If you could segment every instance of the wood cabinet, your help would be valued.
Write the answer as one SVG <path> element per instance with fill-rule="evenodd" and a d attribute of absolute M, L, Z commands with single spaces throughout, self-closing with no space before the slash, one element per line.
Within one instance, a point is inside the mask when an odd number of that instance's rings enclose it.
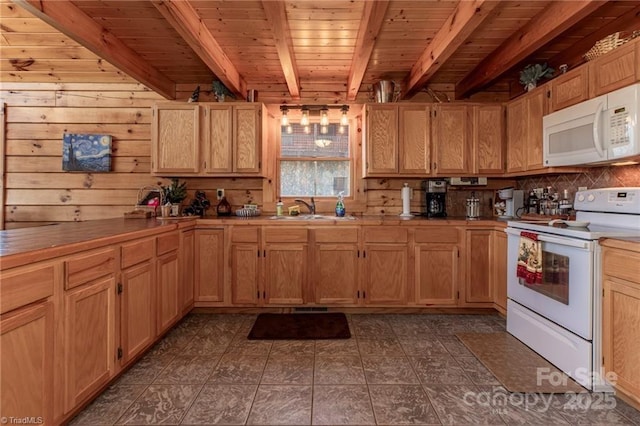
<path fill-rule="evenodd" d="M 43 424 L 54 425 L 53 416 L 54 369 L 54 326 L 53 305 L 50 300 L 43 301 L 0 316 L 0 348 L 2 348 L 0 384 L 0 401 L 3 419 L 9 417 L 20 419 L 27 417 L 41 417 Z"/>
<path fill-rule="evenodd" d="M 590 62 L 589 63 L 589 79 L 590 97 L 596 97 L 632 84 L 640 80 L 640 41 L 636 41 L 628 43 Z"/>
<path fill-rule="evenodd" d="M 224 229 L 197 229 L 195 233 L 195 301 L 199 306 L 204 306 L 220 304 L 224 302 Z"/>
<path fill-rule="evenodd" d="M 463 174 L 469 174 L 472 170 L 472 154 L 471 139 L 469 135 L 469 114 L 467 105 L 458 105 L 454 104 L 444 105 L 440 104 L 434 107 L 434 116 L 432 121 L 434 141 L 433 150 L 434 172 L 440 175 Z"/>
<path fill-rule="evenodd" d="M 195 267 L 195 230 L 186 230 L 181 232 L 180 247 L 180 272 L 181 276 L 180 295 L 180 307 L 183 314 L 189 313 L 194 303 Z"/>
<path fill-rule="evenodd" d="M 230 230 L 230 263 L 229 272 L 231 284 L 231 300 L 233 305 L 259 305 L 262 287 L 260 284 L 261 279 L 260 268 L 261 253 L 260 240 L 260 226 L 233 226 Z"/>
<path fill-rule="evenodd" d="M 425 229 L 416 229 L 414 235 L 414 274 L 416 303 L 430 305 L 456 305 L 458 300 L 459 260 L 459 242 L 458 229 L 453 227 L 441 228 L 429 227 Z"/>
<path fill-rule="evenodd" d="M 480 174 L 499 174 L 504 172 L 505 168 L 504 119 L 505 113 L 502 105 L 473 105 L 472 110 L 471 132 L 473 155 L 473 172 Z"/>
<path fill-rule="evenodd" d="M 507 234 L 502 230 L 494 230 L 492 233 L 492 245 L 490 250 L 491 272 L 493 284 L 493 298 L 494 306 L 503 313 L 506 314 L 507 296 Z"/>
<path fill-rule="evenodd" d="M 608 377 L 615 377 L 615 387 L 637 403 L 640 403 L 640 371 L 638 367 L 640 363 L 640 250 L 637 244 L 627 243 L 629 250 L 604 246 L 602 253 L 603 265 L 603 320 L 602 324 L 604 369 Z"/>
<path fill-rule="evenodd" d="M 306 227 L 263 227 L 263 238 L 264 244 L 263 251 L 264 257 L 263 261 L 264 273 L 264 304 L 287 305 L 302 305 L 306 299 L 304 289 L 307 282 L 308 260 L 308 232 Z"/>
<path fill-rule="evenodd" d="M 116 285 L 115 274 L 111 274 L 74 288 L 64 293 L 64 340 L 65 356 L 64 360 L 65 368 L 65 413 L 69 412 L 108 382 L 115 372 L 116 349 L 115 344 L 115 317 L 116 309 L 115 305 Z"/>
<path fill-rule="evenodd" d="M 546 85 L 535 89 L 507 105 L 507 172 L 519 172 L 543 169 L 543 153 L 542 122 L 543 117 L 547 112 Z"/>
<path fill-rule="evenodd" d="M 430 175 L 431 162 L 430 155 L 431 144 L 430 139 L 430 107 L 424 104 L 404 105 L 382 104 L 373 104 L 365 106 L 366 122 L 365 128 L 364 159 L 364 176 L 415 175 Z"/>
<path fill-rule="evenodd" d="M 491 230 L 475 229 L 466 231 L 465 242 L 465 302 L 471 303 L 476 302 L 493 302 L 493 289 L 491 271 Z"/>
<path fill-rule="evenodd" d="M 179 301 L 180 292 L 179 253 L 179 234 L 177 230 L 157 237 L 156 279 L 157 297 L 157 335 L 161 335 L 170 327 L 178 321 L 181 315 L 181 307 Z"/>
<path fill-rule="evenodd" d="M 201 143 L 200 126 L 200 110 L 198 104 L 180 103 L 175 103 L 154 105 L 152 111 L 153 115 L 152 128 L 152 173 L 163 175 L 197 174 L 200 170 L 200 147 Z"/>
<path fill-rule="evenodd" d="M 261 127 L 262 109 L 260 104 L 205 104 L 204 109 L 204 114 L 206 118 L 204 151 L 205 159 L 204 169 L 206 174 L 255 174 L 260 172 L 261 162 Z"/>
<path fill-rule="evenodd" d="M 589 68 L 584 66 L 570 72 L 559 76 L 555 78 L 547 85 L 550 99 L 550 103 L 549 112 L 553 112 L 576 104 L 589 99 Z"/>
<path fill-rule="evenodd" d="M 311 254 L 312 262 L 310 278 L 314 299 L 317 304 L 346 305 L 356 305 L 360 294 L 359 263 L 360 253 L 359 246 L 358 227 L 341 227 L 339 228 L 319 228 L 312 231 L 315 244 Z"/>
<path fill-rule="evenodd" d="M 363 276 L 364 280 L 362 298 L 365 304 L 372 305 L 402 305 L 407 303 L 408 242 L 408 232 L 406 228 L 390 226 L 382 226 L 378 227 L 366 227 L 363 231 Z"/>

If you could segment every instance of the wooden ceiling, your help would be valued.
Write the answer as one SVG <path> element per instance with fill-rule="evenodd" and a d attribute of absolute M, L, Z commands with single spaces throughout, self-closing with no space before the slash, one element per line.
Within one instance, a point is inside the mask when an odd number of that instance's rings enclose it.
<path fill-rule="evenodd" d="M 401 84 L 404 99 L 410 99 L 427 86 L 448 92 L 460 100 L 481 91 L 508 92 L 510 83 L 526 63 L 547 61 L 556 66 L 564 62 L 574 66 L 582 62 L 581 56 L 598 40 L 613 32 L 640 28 L 640 3 L 636 1 L 547 1 L 315 0 L 46 0 L 0 0 L 0 77 L 3 82 L 90 82 L 138 81 L 169 99 L 182 98 L 199 84 L 206 92 L 217 78 L 242 98 L 248 89 L 258 89 L 260 100 L 267 103 L 305 102 L 362 102 L 368 99 L 371 85 L 379 80 L 391 79 Z"/>

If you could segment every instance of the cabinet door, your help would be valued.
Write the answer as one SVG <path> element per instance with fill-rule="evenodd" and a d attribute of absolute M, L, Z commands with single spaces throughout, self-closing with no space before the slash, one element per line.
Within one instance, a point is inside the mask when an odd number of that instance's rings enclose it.
<path fill-rule="evenodd" d="M 458 279 L 458 247 L 454 244 L 421 244 L 415 246 L 415 270 L 416 302 L 420 304 L 437 305 L 457 305 Z"/>
<path fill-rule="evenodd" d="M 42 417 L 44 425 L 53 425 L 53 371 L 54 329 L 53 306 L 51 302 L 47 301 L 32 306 L 17 310 L 9 314 L 5 314 L 0 317 L 0 347 L 2 348 L 0 384 L 0 400 L 3 418 L 10 418 L 21 419 L 25 417 Z"/>
<path fill-rule="evenodd" d="M 527 102 L 524 96 L 517 100 L 509 103 L 507 106 L 507 172 L 518 172 L 525 171 L 526 167 L 526 161 L 525 156 L 527 152 L 527 121 Z M 542 133 L 542 127 L 539 132 Z"/>
<path fill-rule="evenodd" d="M 489 105 L 485 106 L 473 106 L 472 130 L 473 144 L 475 155 L 475 161 L 474 170 L 481 174 L 485 174 L 500 173 L 504 172 L 505 161 L 504 152 L 504 111 L 502 105 Z"/>
<path fill-rule="evenodd" d="M 430 151 L 431 147 L 430 128 L 430 107 L 422 105 L 403 105 L 398 107 L 399 121 L 399 173 L 404 174 L 417 174 L 422 176 L 431 174 L 431 160 Z"/>
<path fill-rule="evenodd" d="M 532 92 L 526 96 L 527 104 L 527 138 L 526 169 L 529 170 L 543 169 L 543 117 L 547 112 L 547 101 L 545 89 L 541 88 Z"/>
<path fill-rule="evenodd" d="M 604 291 L 603 306 L 603 345 L 604 367 L 607 374 L 615 373 L 616 379 L 616 387 L 622 390 L 629 395 L 635 396 L 636 402 L 640 402 L 640 356 L 640 283 L 634 283 L 605 276 L 603 284 Z"/>
<path fill-rule="evenodd" d="M 364 261 L 364 280 L 365 278 L 363 299 L 366 304 L 375 305 L 404 305 L 406 302 L 408 253 L 407 244 L 365 244 Z"/>
<path fill-rule="evenodd" d="M 550 112 L 554 112 L 586 100 L 589 98 L 588 87 L 588 67 L 584 66 L 570 72 L 559 76 L 550 82 L 550 95 L 551 99 Z"/>
<path fill-rule="evenodd" d="M 466 267 L 465 292 L 465 302 L 493 302 L 493 296 L 490 269 L 490 254 L 491 234 L 491 230 L 470 230 L 466 232 L 466 242 L 465 263 Z"/>
<path fill-rule="evenodd" d="M 639 60 L 640 42 L 636 41 L 617 48 L 610 52 L 596 59 L 589 63 L 590 91 L 591 97 L 595 97 L 630 85 L 640 80 L 640 69 Z"/>
<path fill-rule="evenodd" d="M 494 298 L 494 303 L 506 312 L 507 296 L 507 270 L 506 266 L 507 262 L 507 234 L 503 231 L 493 231 L 492 247 L 491 252 L 492 253 L 490 261 L 491 261 L 492 275 Z"/>
<path fill-rule="evenodd" d="M 231 282 L 232 304 L 237 305 L 257 305 L 260 298 L 260 291 L 259 284 L 260 280 L 259 273 L 259 268 L 260 252 L 258 244 L 250 243 L 244 244 L 231 244 L 231 258 Z"/>
<path fill-rule="evenodd" d="M 224 302 L 224 229 L 200 229 L 196 231 L 195 238 L 195 302 Z"/>
<path fill-rule="evenodd" d="M 65 346 L 66 396 L 65 413 L 69 412 L 91 394 L 107 383 L 113 375 L 116 355 L 115 344 L 115 276 L 108 276 L 66 292 L 64 296 L 65 314 Z"/>
<path fill-rule="evenodd" d="M 393 174 L 398 172 L 398 108 L 394 105 L 366 105 L 366 151 L 365 174 Z"/>
<path fill-rule="evenodd" d="M 315 301 L 319 304 L 345 304 L 356 305 L 359 286 L 358 262 L 359 252 L 357 244 L 330 243 L 316 244 L 314 255 L 314 268 L 312 274 L 315 293 Z"/>
<path fill-rule="evenodd" d="M 199 149 L 200 145 L 200 135 L 199 106 L 192 104 L 177 104 L 157 105 L 153 107 L 152 140 L 152 172 L 158 174 L 174 175 L 179 174 L 197 174 L 200 169 Z"/>
<path fill-rule="evenodd" d="M 283 244 L 269 244 L 266 246 L 264 262 L 265 274 L 265 304 L 290 305 L 300 305 L 304 303 L 303 290 L 303 286 L 306 281 L 307 261 L 307 244 Z"/>
<path fill-rule="evenodd" d="M 205 162 L 204 167 L 206 173 L 228 173 L 233 171 L 233 110 L 231 106 L 227 105 L 207 105 L 205 108 L 206 126 L 205 149 Z"/>
<path fill-rule="evenodd" d="M 179 262 L 178 251 L 176 250 L 157 258 L 157 335 L 161 334 L 178 321 L 181 312 L 179 304 Z"/>
<path fill-rule="evenodd" d="M 439 105 L 434 108 L 434 116 L 433 120 L 434 132 L 434 141 L 433 145 L 434 153 L 434 172 L 440 175 L 447 175 L 452 173 L 461 174 L 467 174 L 472 173 L 470 158 L 472 153 L 468 131 L 469 128 L 468 109 L 467 105 Z"/>
<path fill-rule="evenodd" d="M 192 307 L 194 302 L 195 264 L 195 231 L 190 230 L 181 232 L 180 261 L 180 270 L 182 281 L 180 286 L 181 296 L 181 309 L 183 313 L 187 313 Z"/>
<path fill-rule="evenodd" d="M 122 271 L 122 288 L 120 312 L 121 318 L 120 326 L 123 355 L 122 363 L 126 364 L 154 341 L 156 334 L 156 318 L 155 303 L 156 299 L 153 262 L 149 261 Z"/>
<path fill-rule="evenodd" d="M 260 173 L 261 138 L 261 110 L 259 105 L 240 105 L 234 106 L 234 142 L 233 165 L 233 171 L 237 173 Z"/>

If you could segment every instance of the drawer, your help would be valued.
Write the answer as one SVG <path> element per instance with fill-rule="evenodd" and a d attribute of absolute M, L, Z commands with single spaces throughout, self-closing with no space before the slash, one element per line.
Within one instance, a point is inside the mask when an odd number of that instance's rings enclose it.
<path fill-rule="evenodd" d="M 94 251 L 83 255 L 75 256 L 65 261 L 65 289 L 70 289 L 79 286 L 95 279 L 115 272 L 116 266 L 116 253 L 114 248 L 110 247 L 105 249 Z"/>
<path fill-rule="evenodd" d="M 612 249 L 607 247 L 603 251 L 603 270 L 604 274 L 640 284 L 640 253 L 617 249 Z"/>
<path fill-rule="evenodd" d="M 264 237 L 266 243 L 281 242 L 308 242 L 308 232 L 306 228 L 295 228 L 273 227 L 264 228 Z"/>
<path fill-rule="evenodd" d="M 231 232 L 231 242 L 252 243 L 258 243 L 258 236 L 259 228 L 255 227 L 234 227 Z"/>
<path fill-rule="evenodd" d="M 408 231 L 406 228 L 394 227 L 364 227 L 364 243 L 404 243 L 408 242 Z"/>
<path fill-rule="evenodd" d="M 152 258 L 154 254 L 154 238 L 148 238 L 148 239 L 126 243 L 121 246 L 121 267 L 124 269 L 142 262 Z"/>
<path fill-rule="evenodd" d="M 2 272 L 2 279 L 0 283 L 0 313 L 4 313 L 31 303 L 41 299 L 47 298 L 53 294 L 54 286 L 56 279 L 56 269 L 53 263 L 42 265 L 31 265 L 24 267 L 17 268 Z"/>
<path fill-rule="evenodd" d="M 331 227 L 333 228 L 321 229 L 314 229 L 315 237 L 315 241 L 319 243 L 333 242 L 336 243 L 358 243 L 358 228 Z"/>
<path fill-rule="evenodd" d="M 173 232 L 168 234 L 157 236 L 157 256 L 173 251 L 178 250 L 179 246 L 179 232 Z"/>
<path fill-rule="evenodd" d="M 415 230 L 414 239 L 416 243 L 458 243 L 458 229 L 454 227 L 428 227 L 426 228 L 418 228 Z"/>

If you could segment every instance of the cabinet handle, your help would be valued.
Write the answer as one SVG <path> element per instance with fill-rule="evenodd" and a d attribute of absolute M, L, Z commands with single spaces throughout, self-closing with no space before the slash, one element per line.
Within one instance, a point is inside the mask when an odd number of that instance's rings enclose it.
<path fill-rule="evenodd" d="M 357 257 L 360 258 L 360 250 L 357 250 Z"/>
<path fill-rule="evenodd" d="M 261 298 L 260 297 L 260 292 L 258 289 L 257 294 L 257 299 Z"/>
<path fill-rule="evenodd" d="M 366 250 L 363 250 L 363 258 L 366 258 Z"/>
<path fill-rule="evenodd" d="M 118 295 L 122 294 L 123 292 L 123 285 L 120 283 L 117 284 L 117 288 L 116 290 Z"/>
<path fill-rule="evenodd" d="M 366 299 L 366 291 L 363 291 L 363 299 Z"/>
<path fill-rule="evenodd" d="M 266 257 L 266 250 L 263 250 L 263 257 Z"/>
<path fill-rule="evenodd" d="M 433 169 L 436 170 L 437 170 L 437 164 L 435 161 L 433 164 Z"/>
<path fill-rule="evenodd" d="M 260 251 L 258 248 L 257 253 L 257 257 L 260 257 Z"/>
<path fill-rule="evenodd" d="M 360 296 L 360 292 L 358 289 L 357 293 L 357 297 L 359 300 Z"/>
<path fill-rule="evenodd" d="M 267 300 L 266 299 L 266 291 L 263 291 L 263 299 Z"/>

